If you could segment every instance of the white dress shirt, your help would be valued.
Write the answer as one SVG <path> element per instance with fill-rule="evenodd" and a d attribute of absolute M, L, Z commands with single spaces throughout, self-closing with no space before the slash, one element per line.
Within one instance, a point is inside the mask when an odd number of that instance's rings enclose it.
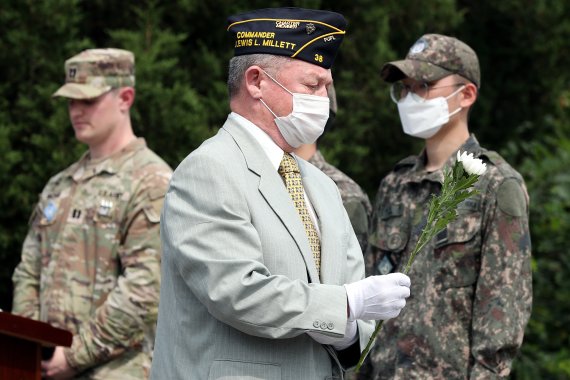
<path fill-rule="evenodd" d="M 242 116 L 234 112 L 231 112 L 228 117 L 234 121 L 254 137 L 254 138 L 262 148 L 274 168 L 277 171 L 285 152 L 274 142 L 270 136 L 266 134 L 263 130 Z M 304 193 L 304 197 L 307 207 L 309 215 L 314 225 L 319 238 L 321 238 L 321 234 L 318 221 L 318 218 L 310 201 L 305 191 Z M 294 156 L 296 160 L 298 156 Z"/>

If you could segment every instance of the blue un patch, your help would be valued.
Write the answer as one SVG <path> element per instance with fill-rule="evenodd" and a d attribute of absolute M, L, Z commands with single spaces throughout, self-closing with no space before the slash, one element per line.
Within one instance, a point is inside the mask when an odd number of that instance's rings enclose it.
<path fill-rule="evenodd" d="M 49 201 L 47 205 L 44 207 L 43 212 L 44 216 L 48 222 L 51 222 L 54 218 L 57 212 L 57 206 L 53 201 Z"/>

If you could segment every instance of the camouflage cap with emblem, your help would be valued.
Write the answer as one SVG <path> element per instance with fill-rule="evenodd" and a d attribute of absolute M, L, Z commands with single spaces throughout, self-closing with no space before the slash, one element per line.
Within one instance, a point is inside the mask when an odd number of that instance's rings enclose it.
<path fill-rule="evenodd" d="M 381 74 L 384 80 L 391 83 L 408 77 L 416 80 L 429 82 L 438 80 L 450 75 L 457 74 L 471 81 L 480 89 L 480 70 L 478 58 L 473 49 L 463 42 L 453 37 L 437 34 L 425 34 L 416 41 L 409 51 L 405 59 L 386 63 L 381 70 Z"/>
<path fill-rule="evenodd" d="M 329 69 L 333 63 L 345 34 L 345 30 L 347 23 L 343 15 L 334 12 L 290 7 L 260 9 L 228 17 L 228 25 L 227 29 L 235 39 L 234 48 L 235 56 L 251 54 L 266 54 L 281 55 L 302 60 Z"/>
<path fill-rule="evenodd" d="M 62 97 L 74 99 L 89 99 L 97 97 L 109 91 L 114 88 L 125 87 L 134 87 L 135 81 L 134 53 L 126 50 L 110 48 L 102 49 L 88 49 L 72 57 L 65 62 L 66 83 L 55 92 L 52 96 L 57 97 Z"/>

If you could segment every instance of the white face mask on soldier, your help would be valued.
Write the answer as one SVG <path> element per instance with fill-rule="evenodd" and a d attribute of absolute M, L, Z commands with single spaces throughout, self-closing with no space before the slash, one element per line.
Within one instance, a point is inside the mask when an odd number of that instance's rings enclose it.
<path fill-rule="evenodd" d="M 275 118 L 274 120 L 280 132 L 285 140 L 291 147 L 296 148 L 304 144 L 313 144 L 323 132 L 329 116 L 330 101 L 328 96 L 320 96 L 297 93 L 293 93 L 287 89 L 275 79 L 264 71 L 267 76 L 286 91 L 293 96 L 293 108 L 291 113 L 286 116 L 278 117 L 261 98 L 260 100 L 265 107 L 272 113 Z"/>
<path fill-rule="evenodd" d="M 399 101 L 397 105 L 404 133 L 414 137 L 428 139 L 434 135 L 449 121 L 450 117 L 461 111 L 461 107 L 450 113 L 449 110 L 447 100 L 460 92 L 466 86 L 462 86 L 447 97 L 439 97 L 422 101 L 418 101 L 413 98 L 411 92 L 407 94 L 405 98 Z"/>

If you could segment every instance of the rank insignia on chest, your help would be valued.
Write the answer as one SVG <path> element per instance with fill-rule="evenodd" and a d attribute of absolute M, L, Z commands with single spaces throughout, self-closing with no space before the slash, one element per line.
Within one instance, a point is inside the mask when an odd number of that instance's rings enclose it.
<path fill-rule="evenodd" d="M 53 201 L 49 201 L 43 210 L 43 214 L 45 218 L 48 222 L 51 222 L 55 217 L 57 213 L 57 206 Z"/>
<path fill-rule="evenodd" d="M 77 208 L 73 208 L 70 212 L 68 216 L 67 222 L 70 223 L 75 224 L 79 224 L 83 223 L 84 215 L 85 214 L 81 209 Z"/>
<path fill-rule="evenodd" d="M 113 202 L 105 199 L 102 199 L 99 206 L 98 213 L 101 216 L 109 216 L 111 213 L 113 206 Z"/>
<path fill-rule="evenodd" d="M 77 219 L 79 219 L 80 218 L 82 213 L 81 210 L 77 209 L 73 209 L 72 214 L 72 218 Z"/>

